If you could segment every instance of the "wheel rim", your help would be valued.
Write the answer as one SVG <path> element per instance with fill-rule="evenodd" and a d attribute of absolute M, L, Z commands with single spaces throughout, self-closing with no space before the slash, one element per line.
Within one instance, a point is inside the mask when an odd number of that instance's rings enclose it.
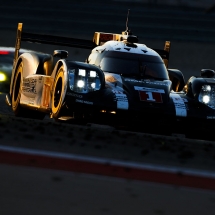
<path fill-rule="evenodd" d="M 21 73 L 19 71 L 17 79 L 15 80 L 16 82 L 14 93 L 14 100 L 16 103 L 19 94 L 20 88 L 21 77 Z"/>
<path fill-rule="evenodd" d="M 62 79 L 60 76 L 57 81 L 57 83 L 55 87 L 54 96 L 54 107 L 56 108 L 59 104 L 61 100 L 62 88 Z"/>

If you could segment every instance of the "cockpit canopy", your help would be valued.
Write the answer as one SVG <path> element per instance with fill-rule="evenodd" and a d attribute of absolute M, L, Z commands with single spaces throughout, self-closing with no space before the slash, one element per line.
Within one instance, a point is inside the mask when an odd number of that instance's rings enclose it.
<path fill-rule="evenodd" d="M 114 51 L 105 51 L 105 50 L 102 52 L 92 52 L 88 59 L 88 63 L 90 64 L 94 64 L 99 67 L 105 72 L 114 73 L 119 74 L 123 76 L 135 77 L 139 77 L 145 79 L 146 79 L 169 80 L 168 72 L 162 59 L 159 55 L 149 55 L 133 53 L 122 52 Z"/>

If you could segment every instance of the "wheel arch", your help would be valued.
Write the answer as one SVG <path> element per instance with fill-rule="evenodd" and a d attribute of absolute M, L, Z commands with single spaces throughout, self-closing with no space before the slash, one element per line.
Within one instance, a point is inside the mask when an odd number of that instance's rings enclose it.
<path fill-rule="evenodd" d="M 12 95 L 12 91 L 14 79 L 17 69 L 22 61 L 23 63 L 23 72 L 22 77 L 27 77 L 28 75 L 37 74 L 51 75 L 53 67 L 53 58 L 50 54 L 33 52 L 26 52 L 22 54 L 21 54 L 17 60 L 13 69 L 11 78 L 10 89 L 10 95 Z"/>

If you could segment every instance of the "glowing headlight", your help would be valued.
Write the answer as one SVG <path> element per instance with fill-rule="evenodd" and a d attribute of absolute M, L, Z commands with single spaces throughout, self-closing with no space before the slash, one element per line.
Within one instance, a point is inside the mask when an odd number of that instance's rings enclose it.
<path fill-rule="evenodd" d="M 215 86 L 213 85 L 203 85 L 199 94 L 198 101 L 199 99 L 199 102 L 203 103 L 209 107 L 215 109 Z"/>
<path fill-rule="evenodd" d="M 80 69 L 79 70 L 78 75 L 81 76 L 86 76 L 86 70 Z"/>
<path fill-rule="evenodd" d="M 83 88 L 85 84 L 83 80 L 79 80 L 77 81 L 77 85 L 79 88 Z"/>
<path fill-rule="evenodd" d="M 90 77 L 96 77 L 96 72 L 94 71 L 90 71 Z"/>
<path fill-rule="evenodd" d="M 202 98 L 203 103 L 208 104 L 210 101 L 210 96 L 206 95 L 205 94 Z"/>
<path fill-rule="evenodd" d="M 6 81 L 7 79 L 6 75 L 4 73 L 0 73 L 0 82 Z"/>
<path fill-rule="evenodd" d="M 91 83 L 91 87 L 94 88 L 96 87 L 96 83 Z"/>
<path fill-rule="evenodd" d="M 202 88 L 203 92 L 204 91 L 210 92 L 211 90 L 211 86 L 209 85 L 203 85 Z"/>

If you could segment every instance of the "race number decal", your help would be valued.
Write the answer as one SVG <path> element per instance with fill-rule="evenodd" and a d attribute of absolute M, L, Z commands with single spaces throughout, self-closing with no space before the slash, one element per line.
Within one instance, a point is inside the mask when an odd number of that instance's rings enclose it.
<path fill-rule="evenodd" d="M 161 103 L 163 102 L 161 93 L 165 93 L 166 92 L 162 89 L 150 88 L 134 86 L 135 90 L 137 90 L 139 93 L 140 101 L 144 101 L 151 102 Z"/>
<path fill-rule="evenodd" d="M 153 102 L 162 103 L 163 101 L 162 102 L 162 97 L 160 93 L 153 92 L 149 92 L 139 91 L 140 100 L 143 101 Z"/>

